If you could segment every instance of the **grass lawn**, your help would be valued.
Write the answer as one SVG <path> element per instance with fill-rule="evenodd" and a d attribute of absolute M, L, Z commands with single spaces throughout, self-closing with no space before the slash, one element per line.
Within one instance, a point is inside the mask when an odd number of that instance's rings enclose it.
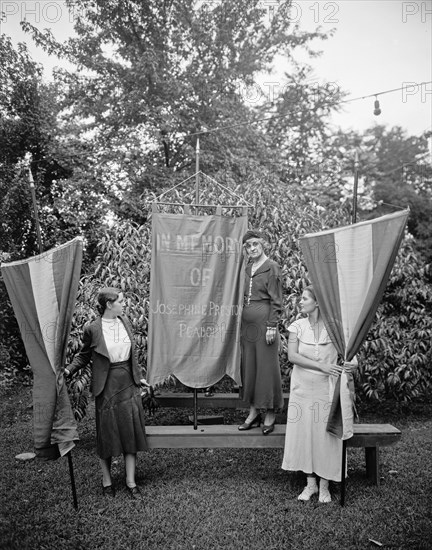
<path fill-rule="evenodd" d="M 124 488 L 123 459 L 118 457 L 114 464 L 114 479 L 118 491 L 115 500 L 103 498 L 100 487 L 101 480 L 94 442 L 94 418 L 92 410 L 79 426 L 80 440 L 73 454 L 79 510 L 73 508 L 67 458 L 47 463 L 36 460 L 24 462 L 15 459 L 16 454 L 32 451 L 33 433 L 30 388 L 22 388 L 1 394 L 1 433 L 1 493 L 0 548 L 25 550 L 104 549 L 255 550 L 379 548 L 376 541 L 384 548 L 401 549 L 430 549 L 432 545 L 432 421 L 431 406 L 423 407 L 421 411 L 404 413 L 382 408 L 362 413 L 361 422 L 389 422 L 403 431 L 401 443 L 381 450 L 381 485 L 378 489 L 366 480 L 363 449 L 348 449 L 348 474 L 346 504 L 342 509 L 339 503 L 339 483 L 332 486 L 333 502 L 327 505 L 318 504 L 317 499 L 305 504 L 296 500 L 304 485 L 303 475 L 281 471 L 282 449 L 239 449 L 155 450 L 139 454 L 136 476 L 145 498 L 140 502 L 130 500 Z M 187 423 L 191 410 L 175 411 L 168 409 L 158 413 L 151 423 Z M 225 410 L 226 422 L 236 422 L 243 416 Z"/>

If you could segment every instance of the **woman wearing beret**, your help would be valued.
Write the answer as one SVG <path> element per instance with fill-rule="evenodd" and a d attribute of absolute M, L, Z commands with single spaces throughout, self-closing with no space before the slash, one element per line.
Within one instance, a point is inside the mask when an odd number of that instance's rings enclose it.
<path fill-rule="evenodd" d="M 267 409 L 262 430 L 264 436 L 274 431 L 275 417 L 275 410 L 283 407 L 284 402 L 283 397 L 281 375 L 279 365 L 279 342 L 278 325 L 282 312 L 282 287 L 280 269 L 277 263 L 267 257 L 264 250 L 264 238 L 260 232 L 250 230 L 243 236 L 243 246 L 248 259 L 248 263 L 245 270 L 245 290 L 241 332 L 241 366 L 242 386 L 240 392 L 240 398 L 250 406 L 249 413 L 244 423 L 238 427 L 239 431 L 261 426 L 261 417 L 258 409 Z"/>
<path fill-rule="evenodd" d="M 130 496 L 134 499 L 140 499 L 141 495 L 135 481 L 136 453 L 148 449 L 145 432 L 145 420 L 140 393 L 141 374 L 135 354 L 135 347 L 130 323 L 123 313 L 123 293 L 112 287 L 100 289 L 97 296 L 99 317 L 84 327 L 82 348 L 65 371 L 65 375 L 69 376 L 83 368 L 92 360 L 92 391 L 95 397 L 96 411 L 97 452 L 99 456 L 102 473 L 102 489 L 104 495 L 115 497 L 115 492 L 111 478 L 111 461 L 113 456 L 124 455 L 126 475 L 126 485 Z"/>

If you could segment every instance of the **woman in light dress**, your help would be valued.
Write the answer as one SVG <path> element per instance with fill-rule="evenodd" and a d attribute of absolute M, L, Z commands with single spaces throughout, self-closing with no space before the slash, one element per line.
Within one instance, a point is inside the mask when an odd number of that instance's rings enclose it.
<path fill-rule="evenodd" d="M 328 334 L 324 324 L 313 288 L 309 286 L 304 289 L 300 302 L 301 311 L 308 316 L 295 321 L 289 326 L 288 355 L 289 359 L 294 365 L 291 377 L 290 395 L 287 420 L 285 445 L 282 469 L 305 472 L 307 479 L 307 484 L 298 499 L 306 502 L 315 494 L 319 493 L 319 502 L 326 503 L 330 502 L 329 480 L 341 482 L 342 441 L 326 431 L 327 422 L 330 411 L 333 388 L 338 377 L 342 371 L 352 372 L 357 366 L 353 363 L 345 362 L 343 366 L 337 365 L 337 351 Z M 317 476 L 320 478 L 318 487 Z"/>

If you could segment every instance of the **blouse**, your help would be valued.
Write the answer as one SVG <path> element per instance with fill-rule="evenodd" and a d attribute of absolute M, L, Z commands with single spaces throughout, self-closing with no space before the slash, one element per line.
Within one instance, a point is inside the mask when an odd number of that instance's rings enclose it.
<path fill-rule="evenodd" d="M 111 319 L 106 319 L 102 318 L 102 329 L 104 338 L 110 359 L 112 363 L 122 362 L 128 360 L 131 352 L 131 342 L 123 322 L 119 318 Z"/>
<path fill-rule="evenodd" d="M 288 328 L 288 332 L 295 334 L 298 340 L 298 353 L 307 358 L 322 363 L 331 363 L 333 364 L 337 362 L 337 351 L 329 336 L 325 326 L 323 328 L 318 338 L 310 323 L 309 318 L 302 318 L 293 322 Z M 327 376 L 329 374 L 306 368 L 304 369 L 319 375 Z"/>

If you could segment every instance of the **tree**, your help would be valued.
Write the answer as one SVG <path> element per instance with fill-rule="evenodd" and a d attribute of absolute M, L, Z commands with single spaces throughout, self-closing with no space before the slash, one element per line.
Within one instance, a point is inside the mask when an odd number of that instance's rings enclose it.
<path fill-rule="evenodd" d="M 44 147 L 43 128 L 46 123 L 41 112 L 40 90 L 41 80 L 41 68 L 31 60 L 26 47 L 21 44 L 16 52 L 7 36 L 0 35 L 0 52 L 3 62 L 1 66 L 0 111 L 0 193 L 2 200 L 0 207 L 1 226 L 0 241 L 0 249 L 11 254 L 29 254 L 37 249 L 32 212 L 32 205 L 27 173 L 23 162 L 26 153 L 37 153 Z"/>
<path fill-rule="evenodd" d="M 94 2 L 80 0 L 73 3 L 77 18 L 75 28 L 78 37 L 69 39 L 65 45 L 58 44 L 49 33 L 40 33 L 27 22 L 24 26 L 44 48 L 68 59 L 81 70 L 75 73 L 59 71 L 57 77 L 64 94 L 64 105 L 77 121 L 87 120 L 87 131 L 92 133 L 91 151 L 108 194 L 122 198 L 120 202 L 110 201 L 114 213 L 121 217 L 131 217 L 138 222 L 146 221 L 136 199 L 146 189 L 158 190 L 178 182 L 193 169 L 196 132 L 206 129 L 230 125 L 230 130 L 203 134 L 202 139 L 201 169 L 232 186 L 258 165 L 274 172 L 279 162 L 278 154 L 271 143 L 276 132 L 270 132 L 271 126 L 243 123 L 255 121 L 271 106 L 270 98 L 264 98 L 259 107 L 248 101 L 247 91 L 258 73 L 271 70 L 275 55 L 284 55 L 289 61 L 294 49 L 307 46 L 311 39 L 326 37 L 322 32 L 302 33 L 291 25 L 289 17 L 290 1 L 283 1 L 271 21 L 264 18 L 265 12 L 258 0 L 208 2 L 159 0 L 144 2 L 133 0 Z M 320 102 L 310 95 L 306 107 L 316 113 L 312 121 L 302 123 L 302 139 L 313 130 L 313 122 L 322 118 Z M 305 102 L 298 90 L 289 108 L 305 110 Z M 301 69 L 293 63 L 293 81 L 296 87 L 303 77 Z"/>
<path fill-rule="evenodd" d="M 432 166 L 429 160 L 428 141 L 430 134 L 426 133 L 420 136 L 408 136 L 402 128 L 396 127 L 388 129 L 383 126 L 377 125 L 360 134 L 353 132 L 345 133 L 339 132 L 330 140 L 335 154 L 340 151 L 340 173 L 337 179 L 339 190 L 344 184 L 348 184 L 349 190 L 346 196 L 352 198 L 353 161 L 357 150 L 359 161 L 359 178 L 361 186 L 358 200 L 359 214 L 363 219 L 379 216 L 393 211 L 397 208 L 410 208 L 410 215 L 408 219 L 408 229 L 415 239 L 414 245 L 423 255 L 427 262 L 431 260 L 432 228 Z"/>
<path fill-rule="evenodd" d="M 0 250 L 7 253 L 10 259 L 20 259 L 40 252 L 36 238 L 35 219 L 29 185 L 30 169 L 35 185 L 36 200 L 42 235 L 43 248 L 48 249 L 79 235 L 86 237 L 87 257 L 93 259 L 93 253 L 104 225 L 104 215 L 109 211 L 110 200 L 118 202 L 119 198 L 112 194 L 103 186 L 97 160 L 90 154 L 87 142 L 83 135 L 87 129 L 84 123 L 70 121 L 63 104 L 60 84 L 43 82 L 41 67 L 32 60 L 26 46 L 22 44 L 15 50 L 9 38 L 2 34 L 0 38 L 0 53 L 2 57 L 0 99 L 0 193 L 2 197 L 0 208 L 1 223 L 0 232 Z"/>
<path fill-rule="evenodd" d="M 367 144 L 369 150 L 375 152 L 375 162 L 368 176 L 368 184 L 373 190 L 373 197 L 378 205 L 372 211 L 373 215 L 379 215 L 386 211 L 386 203 L 403 207 L 409 207 L 411 212 L 408 221 L 408 229 L 415 238 L 415 245 L 423 254 L 428 261 L 432 261 L 432 165 L 429 160 L 428 139 L 432 134 L 425 134 L 421 136 L 407 136 L 403 128 L 397 127 L 387 130 L 382 126 L 376 126 L 368 132 L 369 138 Z"/>

